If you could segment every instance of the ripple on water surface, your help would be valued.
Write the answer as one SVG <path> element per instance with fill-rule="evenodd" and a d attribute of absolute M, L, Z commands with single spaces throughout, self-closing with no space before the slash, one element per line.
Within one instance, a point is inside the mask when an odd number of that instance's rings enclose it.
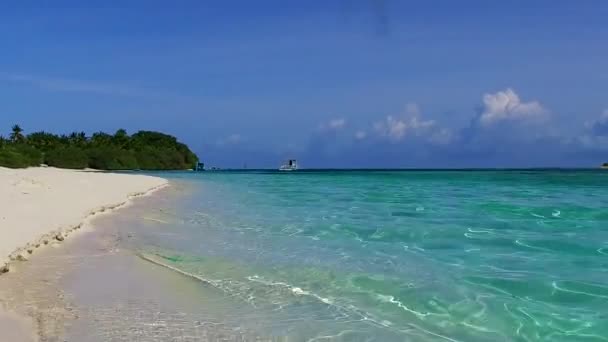
<path fill-rule="evenodd" d="M 202 279 L 231 303 L 233 319 L 243 326 L 298 340 L 456 341 L 608 341 L 608 273 L 606 269 L 608 250 L 608 193 L 605 189 L 606 173 L 585 171 L 368 172 L 252 173 L 216 173 L 179 175 L 190 191 L 175 201 L 162 204 L 166 213 L 144 223 L 134 215 L 132 225 L 138 227 L 131 246 L 162 264 Z"/>

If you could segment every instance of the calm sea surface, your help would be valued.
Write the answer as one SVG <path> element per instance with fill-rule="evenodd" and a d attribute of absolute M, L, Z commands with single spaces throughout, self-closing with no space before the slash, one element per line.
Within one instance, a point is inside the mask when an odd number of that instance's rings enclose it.
<path fill-rule="evenodd" d="M 137 217 L 142 227 L 130 243 L 141 256 L 200 279 L 200 293 L 189 294 L 214 299 L 199 310 L 209 313 L 217 312 L 236 329 L 247 329 L 288 341 L 608 341 L 608 171 L 369 171 L 161 173 L 184 188 L 183 195 L 161 208 L 153 208 Z"/>

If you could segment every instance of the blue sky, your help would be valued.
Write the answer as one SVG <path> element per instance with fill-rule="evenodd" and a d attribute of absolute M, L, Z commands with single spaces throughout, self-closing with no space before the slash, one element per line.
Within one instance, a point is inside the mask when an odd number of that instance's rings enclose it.
<path fill-rule="evenodd" d="M 209 164 L 227 167 L 275 167 L 285 158 L 294 157 L 307 167 L 468 167 L 595 166 L 608 158 L 608 1 L 400 1 L 394 0 L 278 1 L 147 1 L 56 1 L 49 3 L 27 1 L 0 4 L 0 125 L 5 135 L 13 123 L 20 123 L 27 131 L 48 130 L 54 132 L 151 129 L 172 133 L 191 146 Z"/>

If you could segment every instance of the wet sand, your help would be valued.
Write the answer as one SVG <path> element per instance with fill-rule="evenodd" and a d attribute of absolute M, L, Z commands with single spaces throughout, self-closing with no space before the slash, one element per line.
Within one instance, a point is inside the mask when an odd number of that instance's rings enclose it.
<path fill-rule="evenodd" d="M 53 259 L 53 253 L 40 247 L 50 246 L 57 247 L 70 235 L 74 235 L 96 217 L 129 204 L 131 199 L 149 194 L 167 185 L 167 179 L 142 175 L 69 170 L 38 167 L 40 168 L 14 169 L 0 168 L 0 329 L 3 337 L 13 341 L 36 341 L 35 335 L 56 334 L 60 329 L 54 322 L 70 315 L 70 310 L 61 307 L 61 290 L 54 281 L 69 264 L 71 260 L 44 260 L 47 256 Z M 30 266 L 26 261 L 36 258 L 37 264 Z M 39 269 L 44 264 L 47 268 Z"/>
<path fill-rule="evenodd" d="M 178 195 L 181 189 L 173 186 L 157 192 L 109 215 L 102 215 L 93 220 L 90 227 L 80 231 L 72 238 L 62 243 L 53 243 L 51 248 L 44 249 L 32 256 L 29 262 L 17 263 L 10 272 L 2 276 L 0 283 L 0 297 L 11 314 L 10 322 L 18 321 L 21 328 L 17 329 L 11 322 L 11 331 L 20 331 L 23 341 L 80 341 L 84 342 L 119 341 L 231 341 L 268 340 L 242 328 L 235 322 L 230 322 L 230 308 L 221 307 L 226 299 L 222 292 L 201 282 L 153 264 L 138 257 L 136 248 L 130 242 L 139 229 L 167 229 L 162 211 L 163 203 Z M 134 217 L 143 224 L 138 227 L 132 227 L 129 222 L 133 222 Z M 33 329 L 36 336 L 22 337 Z M 149 212 L 159 212 L 156 217 Z M 16 338 L 10 341 L 21 341 Z"/>
<path fill-rule="evenodd" d="M 35 333 L 33 321 L 27 317 L 23 317 L 11 312 L 0 312 L 0 331 L 2 335 L 2 339 L 6 341 L 17 342 L 28 342 L 35 341 L 38 339 Z"/>

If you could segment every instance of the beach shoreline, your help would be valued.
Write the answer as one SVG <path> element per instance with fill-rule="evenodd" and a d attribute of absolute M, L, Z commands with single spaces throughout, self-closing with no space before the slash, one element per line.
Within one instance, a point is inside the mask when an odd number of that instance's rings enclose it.
<path fill-rule="evenodd" d="M 90 224 L 91 220 L 104 213 L 110 213 L 131 203 L 134 198 L 148 195 L 168 186 L 169 182 L 163 178 L 143 175 L 69 170 L 38 167 L 40 168 L 14 169 L 0 168 L 0 232 L 3 236 L 0 240 L 0 282 L 4 281 L 2 273 L 11 272 L 11 269 L 25 261 L 41 247 L 55 245 L 62 242 L 75 231 Z M 35 334 L 31 317 L 23 317 L 22 314 L 6 308 L 6 299 L 0 298 L 0 326 L 4 334 L 11 334 L 12 341 L 36 341 Z"/>

